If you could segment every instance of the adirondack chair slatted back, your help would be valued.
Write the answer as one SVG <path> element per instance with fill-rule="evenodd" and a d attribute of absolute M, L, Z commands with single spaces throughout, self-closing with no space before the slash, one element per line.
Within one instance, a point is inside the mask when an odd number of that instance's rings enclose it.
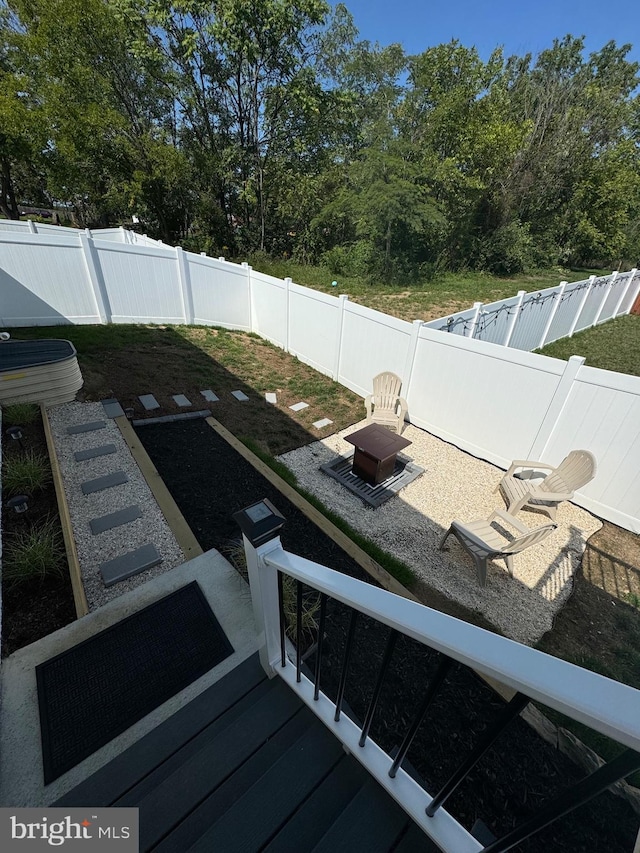
<path fill-rule="evenodd" d="M 548 536 L 552 531 L 556 529 L 556 524 L 550 523 L 539 527 L 513 540 L 500 549 L 500 553 L 506 555 L 519 553 L 529 547 L 537 544 Z"/>
<path fill-rule="evenodd" d="M 593 479 L 596 471 L 596 464 L 595 457 L 587 450 L 575 450 L 570 452 L 557 468 L 548 475 L 539 485 L 539 490 L 543 492 L 564 493 L 572 493 Z"/>
<path fill-rule="evenodd" d="M 391 411 L 395 412 L 401 388 L 401 380 L 397 375 L 392 372 L 383 372 L 374 377 L 373 384 L 373 402 L 376 409 Z"/>

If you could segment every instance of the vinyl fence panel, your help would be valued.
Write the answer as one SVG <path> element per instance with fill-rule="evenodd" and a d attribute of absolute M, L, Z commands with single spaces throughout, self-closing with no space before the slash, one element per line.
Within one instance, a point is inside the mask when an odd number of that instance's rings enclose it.
<path fill-rule="evenodd" d="M 408 402 L 411 422 L 471 453 L 506 468 L 514 458 L 522 458 L 537 436 L 544 414 L 551 404 L 566 366 L 565 362 L 543 356 L 516 351 L 493 344 L 443 334 L 423 326 L 419 333 Z"/>
<path fill-rule="evenodd" d="M 425 325 L 430 328 L 461 336 L 467 336 L 469 332 L 474 318 L 476 314 L 475 308 L 470 308 L 444 318 L 440 318 L 432 321 L 428 321 Z"/>
<path fill-rule="evenodd" d="M 576 332 L 583 330 L 592 326 L 596 319 L 609 286 L 609 276 L 594 279 L 592 284 L 574 330 Z"/>
<path fill-rule="evenodd" d="M 363 397 L 371 393 L 373 377 L 384 371 L 392 371 L 402 378 L 403 385 L 400 393 L 406 397 L 409 380 L 410 365 L 407 364 L 413 333 L 413 324 L 350 302 L 346 302 L 343 326 L 338 381 Z"/>
<path fill-rule="evenodd" d="M 185 315 L 178 273 L 178 268 L 175 250 L 168 248 L 135 246 L 96 240 L 95 247 L 111 309 L 112 323 L 185 323 Z"/>
<path fill-rule="evenodd" d="M 252 330 L 279 347 L 286 348 L 288 343 L 289 303 L 288 283 L 280 279 L 251 270 Z"/>
<path fill-rule="evenodd" d="M 55 325 L 67 323 L 80 324 L 100 323 L 100 315 L 88 276 L 82 247 L 76 235 L 62 235 L 52 238 L 42 236 L 35 238 L 30 232 L 18 233 L 2 232 L 7 235 L 0 245 L 0 323 L 7 327 Z M 33 246 L 33 239 L 38 239 L 38 249 Z"/>
<path fill-rule="evenodd" d="M 576 315 L 579 311 L 586 290 L 591 286 L 588 280 L 567 284 L 563 292 L 559 297 L 559 303 L 547 334 L 545 344 L 549 343 L 567 336 L 570 334 Z"/>
<path fill-rule="evenodd" d="M 559 286 L 531 293 L 526 294 L 522 302 L 515 327 L 509 346 L 513 348 L 529 352 L 539 346 L 547 323 L 556 301 L 559 297 Z"/>
<path fill-rule="evenodd" d="M 518 295 L 511 298 L 483 305 L 480 311 L 474 331 L 474 339 L 503 345 L 509 335 L 509 331 L 517 311 L 517 306 L 520 301 Z"/>
<path fill-rule="evenodd" d="M 186 256 L 194 313 L 194 323 L 201 325 L 214 325 L 234 329 L 251 331 L 251 313 L 249 295 L 248 268 L 238 265 L 186 252 Z"/>
<path fill-rule="evenodd" d="M 334 376 L 336 368 L 336 355 L 339 349 L 341 314 L 341 300 L 291 283 L 289 294 L 289 352 L 325 375 Z"/>
<path fill-rule="evenodd" d="M 572 385 L 565 404 L 551 436 L 543 452 L 544 461 L 555 464 L 561 461 L 571 449 L 587 448 L 596 456 L 597 474 L 592 482 L 579 491 L 576 502 L 593 512 L 635 532 L 640 533 L 640 432 L 640 377 L 620 374 L 582 365 Z"/>

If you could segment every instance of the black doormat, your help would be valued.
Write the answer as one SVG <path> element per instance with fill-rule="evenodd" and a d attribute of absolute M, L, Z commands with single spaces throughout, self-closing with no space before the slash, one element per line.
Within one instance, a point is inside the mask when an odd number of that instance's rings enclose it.
<path fill-rule="evenodd" d="M 90 755 L 230 655 L 233 649 L 218 622 L 198 584 L 194 581 L 74 647 L 36 667 L 45 785 L 49 783 Z"/>

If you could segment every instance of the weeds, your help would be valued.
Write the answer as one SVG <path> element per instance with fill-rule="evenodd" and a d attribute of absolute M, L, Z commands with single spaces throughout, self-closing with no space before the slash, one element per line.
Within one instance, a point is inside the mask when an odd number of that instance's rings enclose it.
<path fill-rule="evenodd" d="M 23 454 L 13 454 L 5 458 L 2 482 L 4 490 L 11 494 L 25 493 L 30 494 L 37 490 L 44 488 L 51 480 L 52 475 L 47 457 L 43 454 L 37 453 L 32 450 L 28 450 Z"/>
<path fill-rule="evenodd" d="M 49 519 L 7 537 L 3 557 L 3 581 L 11 585 L 37 578 L 43 579 L 48 575 L 64 576 L 65 556 L 61 533 L 54 519 Z"/>

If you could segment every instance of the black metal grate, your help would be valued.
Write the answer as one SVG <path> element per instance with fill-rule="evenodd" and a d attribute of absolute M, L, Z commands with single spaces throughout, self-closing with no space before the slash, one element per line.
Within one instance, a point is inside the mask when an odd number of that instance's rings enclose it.
<path fill-rule="evenodd" d="M 234 651 L 212 611 L 198 584 L 194 581 L 76 646 L 36 667 L 45 783 L 49 783 L 87 757 L 226 658 Z"/>
<path fill-rule="evenodd" d="M 379 484 L 373 485 L 367 483 L 352 472 L 353 453 L 340 457 L 335 461 L 321 465 L 320 469 L 359 497 L 367 504 L 375 508 L 383 504 L 423 473 L 424 469 L 405 457 L 398 455 L 393 474 Z"/>

